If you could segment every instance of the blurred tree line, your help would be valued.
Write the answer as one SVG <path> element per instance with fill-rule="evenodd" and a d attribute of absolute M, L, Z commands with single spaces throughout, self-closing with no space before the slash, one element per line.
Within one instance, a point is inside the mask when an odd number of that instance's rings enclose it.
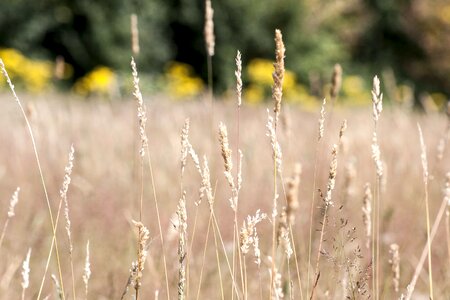
<path fill-rule="evenodd" d="M 215 88 L 222 91 L 234 85 L 234 58 L 238 48 L 243 54 L 244 64 L 254 58 L 274 59 L 274 28 L 282 29 L 287 50 L 286 66 L 297 74 L 300 81 L 309 86 L 312 93 L 320 93 L 320 86 L 329 79 L 333 65 L 338 62 L 344 67 L 344 73 L 357 72 L 368 77 L 387 71 L 399 82 L 409 82 L 414 85 L 417 96 L 421 91 L 439 91 L 450 97 L 450 53 L 447 48 L 450 43 L 450 3 L 445 0 L 282 0 L 213 0 L 216 46 L 213 61 Z M 203 37 L 204 15 L 204 1 L 172 0 L 135 1 L 112 0 L 11 0 L 0 2 L 0 47 L 12 47 L 34 57 L 54 59 L 61 55 L 74 69 L 73 81 L 100 64 L 127 72 L 131 54 L 130 37 L 130 14 L 137 13 L 139 20 L 140 53 L 137 61 L 142 72 L 161 73 L 169 61 L 178 61 L 192 65 L 197 73 L 206 78 L 206 54 Z"/>

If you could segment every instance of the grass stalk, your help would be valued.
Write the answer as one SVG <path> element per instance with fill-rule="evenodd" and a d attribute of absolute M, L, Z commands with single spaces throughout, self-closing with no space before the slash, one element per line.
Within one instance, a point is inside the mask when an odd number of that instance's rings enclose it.
<path fill-rule="evenodd" d="M 429 285 L 429 296 L 431 300 L 434 299 L 433 292 L 433 287 L 432 264 L 432 254 L 431 250 L 430 229 L 431 231 L 430 222 L 429 200 L 428 189 L 428 180 L 429 182 L 428 165 L 426 148 L 421 128 L 419 124 L 417 124 L 418 128 L 421 148 L 421 157 L 423 172 L 423 178 L 425 198 L 426 218 L 427 237 L 428 255 L 428 263 Z"/>
<path fill-rule="evenodd" d="M 48 211 L 52 229 L 52 236 L 53 234 L 50 250 L 50 257 L 54 246 L 55 248 L 57 263 L 58 272 L 60 280 L 60 284 L 62 293 L 64 300 L 64 289 L 62 277 L 61 265 L 59 256 L 58 245 L 56 235 L 56 224 L 54 220 L 50 202 L 45 181 L 37 148 L 33 132 L 31 125 L 20 100 L 16 94 L 14 86 L 11 81 L 4 64 L 2 59 L 0 59 L 0 67 L 3 74 L 6 79 L 15 100 L 19 107 L 21 113 L 25 121 L 31 140 L 34 154 L 37 165 L 42 186 L 45 196 Z M 39 300 L 41 296 L 44 283 L 48 267 L 46 267 L 45 271 L 38 294 L 37 299 Z"/>

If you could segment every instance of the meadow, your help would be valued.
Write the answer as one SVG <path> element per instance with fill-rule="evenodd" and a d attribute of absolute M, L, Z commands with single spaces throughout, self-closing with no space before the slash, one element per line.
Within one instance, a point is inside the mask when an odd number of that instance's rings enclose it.
<path fill-rule="evenodd" d="M 450 295 L 449 184 L 449 116 L 438 112 L 425 114 L 393 104 L 381 108 L 382 86 L 375 78 L 371 97 L 366 106 L 350 109 L 340 106 L 336 79 L 327 103 L 313 111 L 281 102 L 282 58 L 278 47 L 274 75 L 273 100 L 259 105 L 246 105 L 231 97 L 213 103 L 209 93 L 194 101 L 170 102 L 162 95 L 141 96 L 139 88 L 138 73 L 134 74 L 134 95 L 122 101 L 83 100 L 67 95 L 49 93 L 38 96 L 18 92 L 18 99 L 4 90 L 1 95 L 0 143 L 0 207 L 4 236 L 0 245 L 0 299 L 75 299 L 154 299 L 389 299 L 448 299 Z M 432 250 L 428 259 L 421 261 L 422 252 Z M 11 195 L 20 187 L 17 198 Z"/>

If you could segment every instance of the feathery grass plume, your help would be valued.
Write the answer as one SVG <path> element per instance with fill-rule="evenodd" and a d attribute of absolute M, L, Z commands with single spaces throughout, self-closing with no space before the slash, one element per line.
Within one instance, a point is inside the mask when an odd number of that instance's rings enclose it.
<path fill-rule="evenodd" d="M 211 0 L 206 0 L 205 3 L 205 16 L 204 35 L 207 52 L 210 57 L 214 56 L 215 48 L 214 24 L 213 19 L 214 11 L 212 7 Z"/>
<path fill-rule="evenodd" d="M 288 260 L 289 260 L 293 253 L 289 232 L 289 227 L 287 214 L 286 209 L 287 211 L 286 207 L 283 207 L 280 215 L 279 216 L 278 224 L 277 241 L 278 244 L 286 254 Z"/>
<path fill-rule="evenodd" d="M 188 136 L 189 132 L 190 122 L 189 118 L 187 118 L 182 129 L 181 136 L 181 160 L 180 158 L 181 164 L 181 176 L 183 176 L 185 168 L 187 161 L 187 156 L 188 158 L 190 143 L 189 145 Z"/>
<path fill-rule="evenodd" d="M 185 260 L 187 253 L 186 249 L 187 245 L 187 220 L 186 201 L 185 197 L 187 192 L 183 191 L 182 196 L 179 201 L 177 209 L 179 241 L 178 246 L 179 268 L 178 291 L 178 299 L 185 299 L 186 279 L 186 262 Z"/>
<path fill-rule="evenodd" d="M 258 245 L 259 245 L 259 241 L 256 228 L 256 225 L 268 217 L 265 213 L 261 213 L 258 208 L 254 216 L 247 216 L 246 220 L 243 221 L 242 227 L 240 231 L 240 247 L 243 254 L 246 255 L 250 250 L 250 246 L 253 245 L 255 253 L 255 263 L 259 266 L 261 262 L 260 253 Z"/>
<path fill-rule="evenodd" d="M 137 56 L 138 55 L 140 51 L 139 40 L 138 21 L 138 19 L 137 15 L 133 13 L 134 14 L 131 14 L 131 39 L 132 52 L 134 56 Z"/>
<path fill-rule="evenodd" d="M 285 47 L 282 38 L 282 34 L 280 30 L 276 28 L 275 33 L 275 43 L 276 49 L 275 53 L 276 59 L 274 65 L 274 71 L 272 74 L 274 84 L 272 88 L 272 97 L 275 103 L 274 109 L 275 117 L 275 127 L 276 129 L 278 120 L 281 110 L 282 92 L 282 88 L 285 70 L 284 57 L 285 59 Z"/>
<path fill-rule="evenodd" d="M 134 59 L 132 56 L 131 60 L 131 64 L 133 80 L 133 84 L 134 90 L 133 94 L 137 101 L 138 107 L 137 109 L 138 113 L 139 127 L 141 142 L 141 147 L 139 152 L 142 159 L 145 155 L 145 149 L 148 144 L 148 139 L 146 133 L 146 123 L 147 119 L 146 110 L 142 95 L 140 90 L 139 83 L 139 79 L 136 64 Z"/>
<path fill-rule="evenodd" d="M 4 224 L 0 238 L 0 250 L 2 245 L 6 232 L 10 219 L 15 216 L 15 206 L 17 205 L 18 201 L 18 197 L 20 190 L 20 189 L 18 186 L 17 188 L 10 199 L 8 212 L 7 214 L 7 218 Z"/>
<path fill-rule="evenodd" d="M 335 64 L 333 71 L 331 80 L 330 97 L 332 102 L 336 100 L 342 85 L 342 68 L 339 64 Z"/>
<path fill-rule="evenodd" d="M 137 264 L 136 275 L 134 279 L 134 286 L 136 293 L 136 300 L 138 299 L 139 291 L 141 285 L 142 273 L 144 269 L 146 259 L 148 254 L 147 249 L 147 245 L 149 238 L 149 231 L 141 222 L 137 222 L 133 220 L 133 224 L 138 228 L 138 257 Z"/>
<path fill-rule="evenodd" d="M 241 254 L 243 257 L 243 267 L 241 267 L 241 276 L 243 276 L 243 285 L 244 299 L 247 299 L 247 286 L 248 288 L 247 278 L 246 255 L 248 254 L 251 245 L 253 245 L 254 253 L 254 261 L 258 268 L 258 275 L 259 279 L 260 291 L 262 290 L 260 269 L 261 261 L 261 254 L 259 246 L 259 238 L 257 232 L 256 225 L 268 217 L 265 213 L 260 213 L 259 209 L 255 212 L 255 216 L 248 215 L 246 220 L 244 220 L 240 233 L 237 228 L 236 232 L 239 243 L 239 261 L 241 261 Z M 235 223 L 237 220 L 235 217 Z"/>
<path fill-rule="evenodd" d="M 282 173 L 282 152 L 276 136 L 276 122 L 270 114 L 268 110 L 267 109 L 268 119 L 266 126 L 267 131 L 266 135 L 270 138 L 272 148 L 273 158 L 275 162 L 277 172 L 280 174 Z"/>
<path fill-rule="evenodd" d="M 390 251 L 389 249 L 390 257 L 389 263 L 391 266 L 392 273 L 393 279 L 393 284 L 394 290 L 397 294 L 399 291 L 400 269 L 400 263 L 399 248 L 398 244 L 394 243 L 390 245 Z"/>
<path fill-rule="evenodd" d="M 363 215 L 363 221 L 365 228 L 366 244 L 365 244 L 367 249 L 371 249 L 370 248 L 372 229 L 372 223 L 371 219 L 372 207 L 372 194 L 370 186 L 370 183 L 366 183 L 365 186 L 364 190 L 363 205 L 362 209 Z"/>
<path fill-rule="evenodd" d="M 61 286 L 57 278 L 53 273 L 51 276 L 51 277 L 54 283 L 55 287 L 58 297 L 60 300 L 64 299 L 64 294 L 62 290 Z"/>
<path fill-rule="evenodd" d="M 295 224 L 295 214 L 298 209 L 299 205 L 298 197 L 299 191 L 300 178 L 302 170 L 302 167 L 300 163 L 296 163 L 295 166 L 294 173 L 292 177 L 287 179 L 286 186 L 287 184 L 287 193 L 286 197 L 287 203 L 286 213 L 289 224 Z"/>
<path fill-rule="evenodd" d="M 323 197 L 324 205 L 319 242 L 317 253 L 316 263 L 315 270 L 315 277 L 310 296 L 310 300 L 314 298 L 315 289 L 316 289 L 320 275 L 319 266 L 320 262 L 320 258 L 322 254 L 322 245 L 324 240 L 325 226 L 327 222 L 327 214 L 329 207 L 334 205 L 332 201 L 332 192 L 335 187 L 335 183 L 337 172 L 337 165 L 338 147 L 335 143 L 332 148 L 332 158 L 330 164 L 330 169 L 328 178 L 327 189 L 325 196 L 321 195 Z"/>
<path fill-rule="evenodd" d="M 324 98 L 322 104 L 320 112 L 320 117 L 318 122 L 319 124 L 318 141 L 319 141 L 323 138 L 324 134 L 325 113 L 326 99 L 326 98 Z"/>
<path fill-rule="evenodd" d="M 66 222 L 66 227 L 65 227 L 69 243 L 69 255 L 71 268 L 72 284 L 72 288 L 73 298 L 76 299 L 75 285 L 75 281 L 73 265 L 73 245 L 71 233 L 71 222 L 69 216 L 69 207 L 67 198 L 67 194 L 71 180 L 71 175 L 73 167 L 74 155 L 74 148 L 72 144 L 69 153 L 69 157 L 67 166 L 65 168 L 65 172 L 64 179 L 60 193 L 61 200 L 63 201 L 65 206 L 64 211 L 64 215 Z"/>
<path fill-rule="evenodd" d="M 242 103 L 242 89 L 243 85 L 242 80 L 242 65 L 241 54 L 239 50 L 238 49 L 235 61 L 236 63 L 236 69 L 235 73 L 236 79 L 236 88 L 238 104 L 238 107 L 241 107 Z"/>
<path fill-rule="evenodd" d="M 429 271 L 428 269 L 429 279 L 429 287 L 430 299 L 434 299 L 433 294 L 433 287 L 432 266 L 432 262 L 431 242 L 430 229 L 431 231 L 430 222 L 429 202 L 428 197 L 428 183 L 429 177 L 427 157 L 425 144 L 421 128 L 419 124 L 417 124 L 418 128 L 420 141 L 421 151 L 421 159 L 423 171 L 423 179 L 425 191 L 425 200 L 426 216 L 427 234 L 428 256 L 428 265 Z"/>
<path fill-rule="evenodd" d="M 333 205 L 332 196 L 332 191 L 333 191 L 335 187 L 335 183 L 337 172 L 337 161 L 338 147 L 337 145 L 333 145 L 332 154 L 332 159 L 330 164 L 330 168 L 327 186 L 327 189 L 324 200 L 326 206 L 331 206 Z"/>
<path fill-rule="evenodd" d="M 22 273 L 21 271 L 22 279 L 22 284 L 21 282 L 22 290 L 22 300 L 26 299 L 25 298 L 25 291 L 29 286 L 29 282 L 30 264 L 31 248 L 29 248 L 26 258 L 23 262 L 22 267 Z"/>
<path fill-rule="evenodd" d="M 86 246 L 86 254 L 84 270 L 83 277 L 83 281 L 85 285 L 85 299 L 87 299 L 88 291 L 88 285 L 91 274 L 90 261 L 90 252 L 89 248 L 90 244 L 88 239 Z"/>

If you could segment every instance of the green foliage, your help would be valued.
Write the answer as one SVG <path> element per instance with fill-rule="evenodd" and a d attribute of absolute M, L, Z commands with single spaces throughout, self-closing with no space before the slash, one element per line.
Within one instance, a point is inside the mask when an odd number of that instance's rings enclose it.
<path fill-rule="evenodd" d="M 444 0 L 422 3 L 420 7 L 409 1 L 370 0 L 366 1 L 352 0 L 343 1 L 309 0 L 229 0 L 213 1 L 216 44 L 213 60 L 214 86 L 217 93 L 234 87 L 234 59 L 237 48 L 242 52 L 244 66 L 254 59 L 274 60 L 274 30 L 278 28 L 282 30 L 286 48 L 286 66 L 296 74 L 299 83 L 310 88 L 312 93 L 319 97 L 323 96 L 320 89 L 311 89 L 315 85 L 328 83 L 333 64 L 338 63 L 343 65 L 345 73 L 363 74 L 366 78 L 389 70 L 398 84 L 414 82 L 416 99 L 421 91 L 440 92 L 450 97 L 450 88 L 448 77 L 450 70 L 450 56 L 446 46 L 450 42 L 449 27 L 450 5 Z M 203 38 L 204 16 L 204 1 L 173 0 L 133 1 L 111 0 L 42 0 L 38 1 L 18 0 L 0 1 L 0 47 L 18 49 L 28 57 L 52 59 L 61 55 L 74 69 L 73 81 L 101 65 L 118 70 L 127 70 L 131 54 L 130 45 L 130 13 L 137 13 L 139 20 L 140 55 L 137 59 L 140 72 L 160 74 L 167 68 L 169 62 L 175 61 L 191 65 L 195 73 L 206 82 L 207 74 L 205 43 Z"/>
<path fill-rule="evenodd" d="M 159 70 L 170 57 L 172 52 L 167 35 L 167 5 L 162 1 L 141 1 L 134 3 L 130 1 L 112 0 L 48 0 L 36 1 L 15 0 L 0 2 L 0 45 L 18 49 L 29 55 L 47 56 L 47 58 L 54 58 L 59 55 L 63 56 L 74 68 L 75 79 L 83 75 L 100 64 L 116 68 L 128 68 L 131 54 L 130 45 L 130 13 L 138 11 L 141 31 L 140 40 L 142 52 L 139 58 L 139 67 L 151 70 Z"/>

